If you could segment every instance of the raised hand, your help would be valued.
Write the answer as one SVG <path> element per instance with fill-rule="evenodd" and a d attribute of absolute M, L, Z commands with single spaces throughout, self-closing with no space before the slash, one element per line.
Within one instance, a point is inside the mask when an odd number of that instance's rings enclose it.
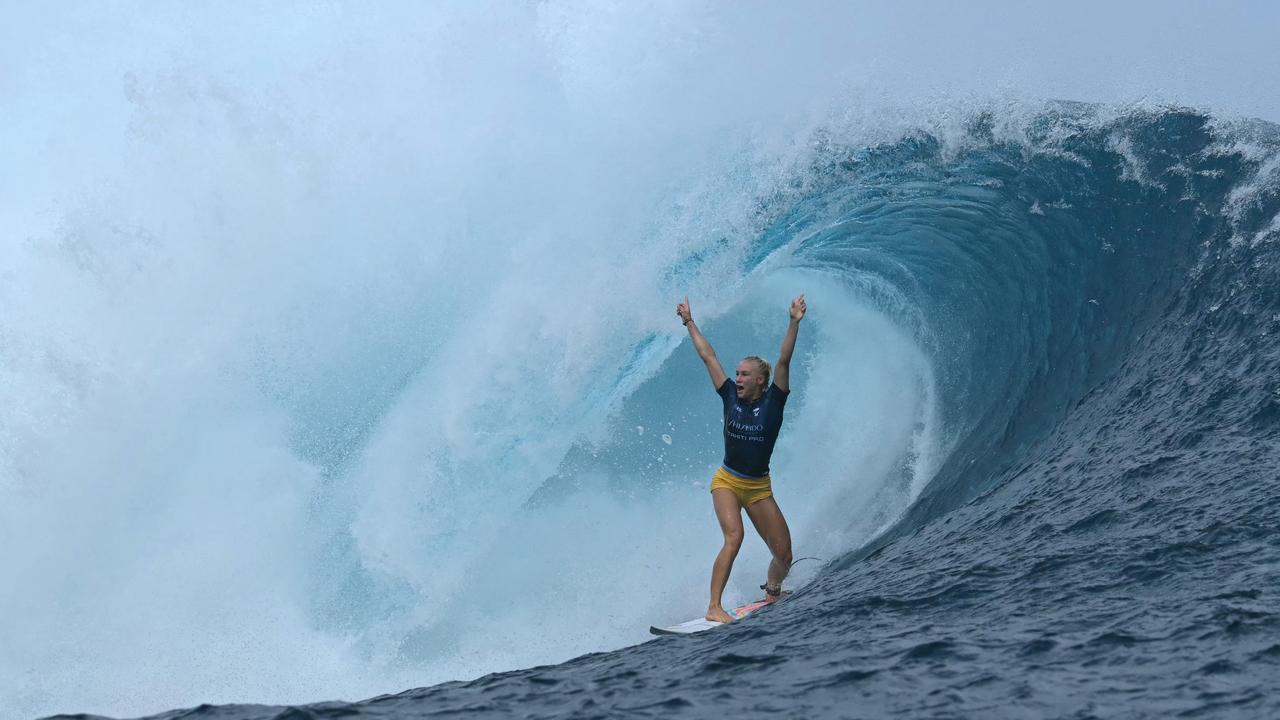
<path fill-rule="evenodd" d="M 803 294 L 794 299 L 790 306 L 789 312 L 791 319 L 798 321 L 802 319 L 806 312 L 807 308 Z"/>
<path fill-rule="evenodd" d="M 691 310 L 690 310 L 688 297 L 686 296 L 683 302 L 678 304 L 676 310 L 676 314 L 681 318 L 682 322 L 686 324 L 691 321 Z"/>

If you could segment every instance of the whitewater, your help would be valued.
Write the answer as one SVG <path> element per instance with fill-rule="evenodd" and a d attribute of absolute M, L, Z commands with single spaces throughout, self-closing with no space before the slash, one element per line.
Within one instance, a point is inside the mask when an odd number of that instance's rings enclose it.
<path fill-rule="evenodd" d="M 1245 3 L 1159 16 L 1141 5 L 1115 9 L 1101 28 L 1069 11 L 828 5 L 791 8 L 692 3 L 478 3 L 430 7 L 309 2 L 189 7 L 124 2 L 108 8 L 5 7 L 0 39 L 0 676 L 0 719 L 82 713 L 112 717 L 569 716 L 1093 717 L 1272 716 L 1280 713 L 1280 345 L 1280 100 L 1255 79 L 1280 73 L 1275 51 L 1254 51 L 1276 14 Z M 795 538 L 794 596 L 748 621 L 696 637 L 650 638 L 646 628 L 701 613 L 719 534 L 706 487 L 720 457 L 720 405 L 674 311 L 684 296 L 724 362 L 778 352 L 790 299 L 803 291 L 810 305 L 792 368 L 793 395 L 772 464 L 775 491 Z M 756 599 L 769 553 L 749 532 L 725 601 Z M 1026 38 L 1047 21 L 1070 40 Z"/>

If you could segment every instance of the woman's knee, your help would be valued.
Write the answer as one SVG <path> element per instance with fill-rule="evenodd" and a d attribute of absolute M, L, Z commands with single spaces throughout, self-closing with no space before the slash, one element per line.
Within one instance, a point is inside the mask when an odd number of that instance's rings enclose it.
<path fill-rule="evenodd" d="M 724 547 L 736 553 L 740 548 L 744 540 L 744 532 L 741 528 L 736 530 L 726 531 L 724 534 Z"/>
<path fill-rule="evenodd" d="M 774 543 L 771 549 L 774 557 L 779 563 L 789 567 L 793 561 L 791 545 L 789 539 Z"/>

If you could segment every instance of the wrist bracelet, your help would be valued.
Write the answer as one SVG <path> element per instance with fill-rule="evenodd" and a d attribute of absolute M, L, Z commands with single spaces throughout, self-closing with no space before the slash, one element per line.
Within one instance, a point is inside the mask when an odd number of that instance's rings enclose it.
<path fill-rule="evenodd" d="M 691 322 L 693 321 L 692 317 L 690 317 L 682 322 L 682 325 L 686 326 Z"/>

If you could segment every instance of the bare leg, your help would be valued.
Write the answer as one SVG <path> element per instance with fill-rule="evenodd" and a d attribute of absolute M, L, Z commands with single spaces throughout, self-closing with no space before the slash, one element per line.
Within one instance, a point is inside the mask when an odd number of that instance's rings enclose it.
<path fill-rule="evenodd" d="M 711 492 L 715 512 L 724 536 L 724 543 L 713 564 L 710 591 L 710 602 L 705 618 L 712 621 L 723 622 L 730 622 L 734 619 L 722 608 L 722 594 L 728 580 L 734 561 L 743 541 L 744 529 L 741 514 L 741 505 L 733 491 L 723 488 L 717 488 Z"/>
<path fill-rule="evenodd" d="M 774 498 L 768 497 L 753 503 L 746 508 L 748 515 L 757 531 L 769 547 L 772 557 L 767 573 L 767 582 L 770 586 L 779 587 L 789 572 L 792 561 L 791 539 L 788 526 Z"/>

